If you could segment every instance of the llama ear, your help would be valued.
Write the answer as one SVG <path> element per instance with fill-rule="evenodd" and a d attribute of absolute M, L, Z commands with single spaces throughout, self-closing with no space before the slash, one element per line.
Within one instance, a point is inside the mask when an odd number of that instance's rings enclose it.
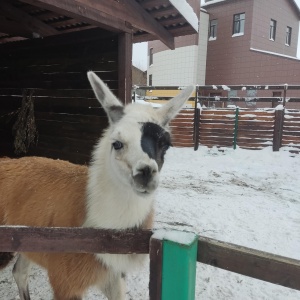
<path fill-rule="evenodd" d="M 107 86 L 95 73 L 91 71 L 87 73 L 88 78 L 96 97 L 100 103 L 107 114 L 108 118 L 111 123 L 114 123 L 121 119 L 124 113 L 124 107 L 122 103 L 116 98 Z"/>
<path fill-rule="evenodd" d="M 188 86 L 180 94 L 168 101 L 165 105 L 158 109 L 157 113 L 161 119 L 162 125 L 164 126 L 168 124 L 179 112 L 184 104 L 189 98 L 193 92 L 194 90 L 194 86 Z"/>

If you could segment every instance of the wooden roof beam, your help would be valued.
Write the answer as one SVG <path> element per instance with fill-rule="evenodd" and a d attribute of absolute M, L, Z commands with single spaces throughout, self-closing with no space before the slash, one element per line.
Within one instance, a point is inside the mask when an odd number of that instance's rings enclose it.
<path fill-rule="evenodd" d="M 148 9 L 152 8 L 157 6 L 170 5 L 170 1 L 168 0 L 144 0 L 144 1 L 139 4 L 141 4 L 143 8 Z"/>
<path fill-rule="evenodd" d="M 0 17 L 0 28 L 1 32 L 14 36 L 16 36 L 28 38 L 32 38 L 33 36 L 32 32 L 23 27 L 20 27 L 20 24 L 14 21 L 8 20 L 5 17 L 1 16 Z"/>
<path fill-rule="evenodd" d="M 73 0 L 21 0 L 21 1 L 38 7 L 45 8 L 56 13 L 65 15 L 101 28 L 117 32 L 124 32 L 131 33 L 132 31 L 131 27 L 123 20 L 118 19 L 115 15 L 111 16 L 104 12 L 98 10 L 94 7 L 86 5 L 85 1 Z"/>
<path fill-rule="evenodd" d="M 172 35 L 161 25 L 148 13 L 143 8 L 141 5 L 134 0 L 120 0 L 116 1 L 98 0 L 76 0 L 76 2 L 80 3 L 86 7 L 93 8 L 94 12 L 96 10 L 104 13 L 108 15 L 125 21 L 130 24 L 134 27 L 145 31 L 155 36 L 169 47 L 169 48 L 174 49 L 174 39 Z M 44 2 L 46 1 L 51 2 L 54 0 L 39 0 L 39 2 Z M 28 2 L 28 0 L 24 0 L 22 1 Z M 59 0 L 55 0 L 59 2 Z"/>
<path fill-rule="evenodd" d="M 8 17 L 21 25 L 25 27 L 24 28 L 32 33 L 32 35 L 37 34 L 41 36 L 45 36 L 54 35 L 58 33 L 57 30 L 48 25 L 41 21 L 31 16 L 25 12 L 15 7 L 9 3 L 5 1 L 0 1 L 0 7 L 1 13 L 7 17 Z"/>
<path fill-rule="evenodd" d="M 98 0 L 21 0 L 35 6 L 45 8 L 58 13 L 62 13 L 73 18 L 107 29 L 117 29 L 117 31 L 132 32 L 132 26 L 147 32 L 163 42 L 170 48 L 174 50 L 174 37 L 160 24 L 138 3 L 134 0 L 120 0 L 116 1 Z"/>
<path fill-rule="evenodd" d="M 130 22 L 133 26 L 141 29 L 146 31 L 155 36 L 171 49 L 175 49 L 174 37 L 161 25 L 147 12 L 134 0 L 122 0 L 125 9 L 125 13 L 127 16 L 130 11 Z"/>

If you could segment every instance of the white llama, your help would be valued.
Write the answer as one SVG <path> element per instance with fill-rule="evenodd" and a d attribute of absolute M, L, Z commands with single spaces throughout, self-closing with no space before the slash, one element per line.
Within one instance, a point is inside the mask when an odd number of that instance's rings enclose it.
<path fill-rule="evenodd" d="M 0 162 L 0 225 L 17 225 L 57 227 L 90 227 L 111 229 L 152 228 L 154 193 L 159 183 L 159 174 L 164 162 L 164 156 L 171 143 L 168 123 L 174 118 L 193 91 L 193 87 L 188 87 L 179 95 L 160 108 L 155 110 L 149 105 L 133 104 L 124 107 L 108 88 L 93 72 L 88 72 L 88 78 L 97 98 L 106 112 L 109 120 L 109 127 L 95 147 L 92 160 L 89 167 L 75 165 L 68 162 L 38 157 L 26 157 L 19 159 L 5 159 Z M 109 300 L 125 300 L 125 286 L 122 274 L 139 265 L 145 256 L 140 254 L 117 254 L 19 253 L 13 272 L 19 291 L 21 300 L 30 300 L 28 285 L 28 277 L 31 261 L 47 269 L 55 300 L 80 300 L 87 289 L 91 286 L 98 286 Z M 0 253 L 0 266 L 5 267 L 13 255 L 9 253 Z"/>

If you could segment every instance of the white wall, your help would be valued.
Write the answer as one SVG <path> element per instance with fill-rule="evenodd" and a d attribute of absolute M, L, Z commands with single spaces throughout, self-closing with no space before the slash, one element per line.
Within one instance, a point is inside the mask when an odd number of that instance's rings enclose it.
<path fill-rule="evenodd" d="M 148 67 L 148 81 L 149 79 L 149 75 L 152 74 L 152 84 L 155 86 L 169 85 L 173 85 L 178 86 L 183 85 L 196 84 L 196 79 L 195 72 L 194 72 L 198 50 L 198 46 L 192 45 L 193 46 L 181 47 L 174 50 L 170 50 L 162 51 L 153 55 L 153 64 Z"/>
<path fill-rule="evenodd" d="M 198 51 L 198 61 L 195 72 L 196 72 L 196 83 L 200 85 L 205 85 L 206 67 L 207 52 L 208 34 L 209 19 L 209 15 L 207 12 L 201 11 L 200 12 L 199 34 Z"/>
<path fill-rule="evenodd" d="M 149 75 L 152 75 L 152 85 L 157 86 L 177 86 L 194 84 L 205 85 L 206 64 L 207 48 L 208 30 L 209 16 L 206 12 L 202 11 L 200 12 L 199 35 L 199 40 L 198 45 L 193 45 L 177 48 L 174 50 L 167 50 L 156 53 L 153 56 L 153 64 L 147 68 L 148 82 L 149 85 Z"/>

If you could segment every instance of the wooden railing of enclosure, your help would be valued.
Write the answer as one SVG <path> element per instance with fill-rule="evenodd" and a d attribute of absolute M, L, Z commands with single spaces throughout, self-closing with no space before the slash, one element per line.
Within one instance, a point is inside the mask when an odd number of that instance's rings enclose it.
<path fill-rule="evenodd" d="M 292 97 L 287 97 L 287 90 L 295 91 L 299 90 L 300 95 L 300 86 L 273 85 L 271 86 L 197 86 L 195 93 L 191 98 L 194 108 L 183 109 L 180 113 L 171 123 L 171 127 L 173 134 L 173 145 L 180 147 L 192 147 L 196 150 L 199 144 L 210 147 L 237 147 L 256 150 L 264 148 L 268 146 L 272 146 L 275 152 L 282 148 L 291 152 L 296 153 L 300 153 L 300 109 L 285 109 L 286 102 L 299 102 L 300 107 L 300 98 Z M 205 90 L 211 90 L 216 91 L 226 89 L 226 91 L 235 90 L 274 90 L 283 91 L 283 97 L 215 97 L 201 96 Z M 222 107 L 218 108 L 197 108 L 206 101 L 214 103 L 237 103 L 265 102 L 270 104 L 268 108 L 241 108 L 231 105 L 227 108 Z M 138 87 L 145 90 L 161 90 L 165 93 L 170 89 L 173 93 L 181 87 Z M 273 107 L 275 103 L 282 105 L 282 109 L 277 109 Z M 162 97 L 156 97 L 158 101 L 169 98 L 164 96 Z"/>
<path fill-rule="evenodd" d="M 164 249 L 163 245 L 164 241 L 156 238 L 151 231 L 121 231 L 105 230 L 90 228 L 47 228 L 8 226 L 0 226 L 0 252 L 52 252 L 85 253 L 109 253 L 118 254 L 139 253 L 150 253 L 150 282 L 149 286 L 150 300 L 171 300 L 167 297 L 161 298 L 161 284 L 162 278 L 161 273 L 163 253 Z M 230 271 L 262 280 L 294 289 L 300 290 L 300 261 L 263 252 L 215 240 L 209 238 L 199 237 L 197 245 L 197 261 L 201 263 L 207 264 Z M 190 300 L 195 298 L 188 298 L 180 300 Z"/>
<path fill-rule="evenodd" d="M 193 128 L 194 120 L 194 110 L 190 109 L 191 110 L 182 110 L 178 116 L 174 119 L 171 122 L 170 127 L 172 131 L 173 142 L 173 146 L 178 147 L 193 147 L 194 145 L 194 126 Z"/>
<path fill-rule="evenodd" d="M 188 109 L 183 109 L 180 113 L 171 123 L 171 127 L 173 134 L 173 145 L 179 147 L 195 147 L 195 151 L 198 145 L 223 147 L 239 147 L 245 149 L 259 150 L 271 145 L 276 152 L 281 148 L 294 153 L 300 153 L 300 110 L 276 110 L 271 108 L 262 110 L 242 109 L 237 108 L 231 109 L 207 109 Z"/>

